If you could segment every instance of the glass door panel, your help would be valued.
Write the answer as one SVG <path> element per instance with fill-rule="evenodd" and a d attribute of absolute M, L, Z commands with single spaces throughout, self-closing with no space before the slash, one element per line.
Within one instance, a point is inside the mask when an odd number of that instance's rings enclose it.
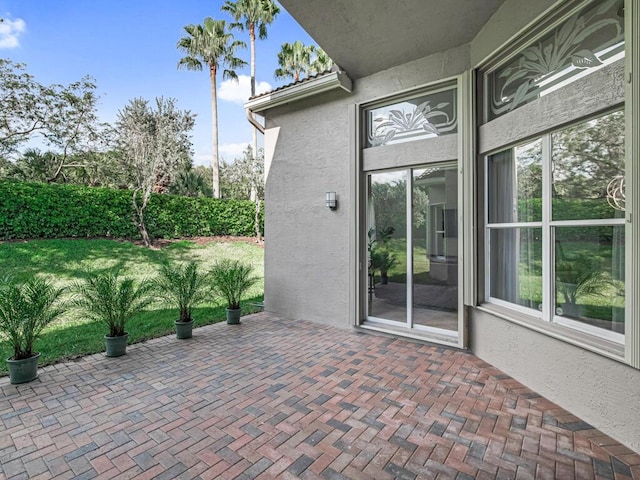
<path fill-rule="evenodd" d="M 447 165 L 412 170 L 412 258 L 412 315 L 413 325 L 458 332 L 458 208 L 457 169 L 455 165 Z"/>
<path fill-rule="evenodd" d="M 439 164 L 426 167 L 368 174 L 367 221 L 367 321 L 421 331 L 438 341 L 458 339 L 459 322 L 458 307 L 459 298 L 458 277 L 458 173 L 456 164 Z"/>
<path fill-rule="evenodd" d="M 375 173 L 368 176 L 368 208 L 367 231 L 368 276 L 367 280 L 368 296 L 368 316 L 380 321 L 406 324 L 407 320 L 407 187 L 408 170 L 403 171 Z"/>

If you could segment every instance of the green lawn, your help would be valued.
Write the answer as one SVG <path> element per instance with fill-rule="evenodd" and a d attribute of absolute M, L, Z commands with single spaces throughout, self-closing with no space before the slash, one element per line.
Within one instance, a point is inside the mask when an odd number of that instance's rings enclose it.
<path fill-rule="evenodd" d="M 258 310 L 253 304 L 262 302 L 264 285 L 263 250 L 260 246 L 245 242 L 209 242 L 200 245 L 188 240 L 178 241 L 159 249 L 151 249 L 129 242 L 101 239 L 68 239 L 62 240 L 40 240 L 0 243 L 0 279 L 8 276 L 17 281 L 25 281 L 36 273 L 62 287 L 67 286 L 86 276 L 87 270 L 98 271 L 120 268 L 123 274 L 138 279 L 154 277 L 163 262 L 196 260 L 204 270 L 208 270 L 216 260 L 227 257 L 241 260 L 253 265 L 255 274 L 259 279 L 243 303 L 243 314 Z M 41 338 L 35 342 L 35 350 L 41 352 L 40 365 L 45 365 L 93 353 L 104 351 L 104 336 L 106 329 L 105 324 L 89 322 L 70 311 L 46 329 Z M 175 332 L 173 322 L 178 312 L 156 304 L 152 309 L 134 317 L 128 325 L 129 344 Z M 218 322 L 225 318 L 224 302 L 220 299 L 211 297 L 211 301 L 194 310 L 195 327 Z M 13 354 L 7 342 L 0 341 L 0 375 L 8 374 L 4 360 Z"/>

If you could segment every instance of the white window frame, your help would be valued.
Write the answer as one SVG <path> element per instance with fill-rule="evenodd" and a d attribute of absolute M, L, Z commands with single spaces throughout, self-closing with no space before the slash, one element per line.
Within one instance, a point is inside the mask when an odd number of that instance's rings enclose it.
<path fill-rule="evenodd" d="M 357 267 L 352 284 L 359 294 L 352 310 L 355 314 L 354 326 L 361 328 L 397 334 L 407 337 L 460 348 L 467 348 L 468 338 L 466 323 L 465 298 L 475 298 L 475 286 L 470 274 L 473 270 L 470 252 L 474 252 L 473 247 L 474 242 L 464 240 L 469 236 L 461 233 L 473 231 L 473 215 L 464 216 L 463 212 L 467 205 L 473 205 L 473 196 L 465 193 L 463 186 L 469 184 L 469 175 L 474 170 L 470 164 L 464 172 L 463 159 L 473 159 L 469 153 L 474 131 L 473 115 L 466 105 L 471 103 L 473 85 L 471 71 L 446 78 L 388 95 L 356 103 L 350 113 L 353 117 L 353 124 L 357 137 L 353 147 L 354 168 L 352 172 L 357 184 L 355 212 L 357 236 Z M 414 325 L 409 309 L 407 316 L 410 320 L 411 328 L 404 330 L 392 329 L 399 323 L 368 315 L 366 303 L 367 284 L 366 233 L 365 229 L 366 207 L 369 195 L 367 177 L 371 174 L 386 171 L 419 169 L 431 165 L 457 164 L 458 169 L 458 219 L 457 228 L 460 233 L 458 241 L 458 330 L 454 331 Z M 445 90 L 455 90 L 458 123 L 457 132 L 433 138 L 423 138 L 408 142 L 365 148 L 365 137 L 368 128 L 365 110 L 387 105 Z M 411 209 L 407 209 L 408 224 L 412 223 Z M 408 203 L 412 203 L 412 190 L 408 189 Z M 411 292 L 409 292 L 407 306 L 412 304 Z M 406 274 L 413 276 L 410 268 Z M 470 260 L 465 263 L 466 254 Z M 406 258 L 411 258 L 409 250 Z"/>
<path fill-rule="evenodd" d="M 625 218 L 565 220 L 552 220 L 551 188 L 552 182 L 552 135 L 569 127 L 621 110 L 620 106 L 592 117 L 581 118 L 571 125 L 566 125 L 514 146 L 499 150 L 503 151 L 541 139 L 542 148 L 542 220 L 535 222 L 489 222 L 489 212 L 488 165 L 491 154 L 484 155 L 485 186 L 484 184 L 485 206 L 484 214 L 485 236 L 485 297 L 488 302 L 526 314 L 541 321 L 560 325 L 622 345 L 626 339 L 623 334 L 592 326 L 586 323 L 560 316 L 555 314 L 555 279 L 552 273 L 555 269 L 555 243 L 553 239 L 553 232 L 555 227 L 625 226 Z M 510 302 L 491 296 L 490 286 L 491 274 L 491 231 L 499 229 L 513 229 L 516 228 L 542 228 L 542 310 L 537 310 Z"/>
<path fill-rule="evenodd" d="M 617 225 L 626 224 L 625 235 L 626 250 L 625 255 L 625 325 L 624 344 L 619 344 L 619 337 L 612 341 L 599 335 L 594 335 L 580 322 L 579 330 L 563 321 L 541 321 L 542 317 L 553 320 L 553 312 L 541 312 L 488 298 L 488 271 L 487 238 L 484 244 L 484 256 L 479 259 L 478 266 L 485 270 L 478 278 L 479 308 L 504 319 L 558 339 L 584 348 L 640 369 L 640 300 L 640 266 L 640 192 L 634 192 L 634 187 L 640 184 L 640 87 L 640 5 L 634 0 L 625 0 L 625 39 L 624 84 L 619 86 L 623 93 L 626 128 L 625 141 L 626 212 L 624 220 L 604 221 Z M 541 136 L 552 130 L 558 130 L 568 123 L 576 123 L 586 120 L 588 116 L 614 109 L 616 105 L 600 105 L 587 115 L 572 118 L 569 112 L 563 120 L 550 125 L 536 119 L 537 123 L 526 130 L 521 138 L 511 138 L 507 141 L 497 142 L 495 138 L 485 137 L 486 108 L 488 100 L 484 91 L 478 91 L 484 119 L 477 117 L 481 125 L 477 131 L 478 172 L 484 172 L 484 178 L 477 184 L 483 193 L 478 199 L 485 202 L 477 218 L 484 226 L 479 230 L 487 234 L 486 156 Z M 479 72 L 487 73 L 509 59 L 528 44 L 544 35 L 572 13 L 588 4 L 592 0 L 570 1 L 557 1 L 555 18 L 546 13 L 528 27 L 507 48 L 495 53 L 477 67 Z M 542 239 L 547 251 L 543 253 L 543 261 L 548 267 L 552 264 L 550 239 Z M 545 291 L 549 291 L 553 280 L 548 274 L 543 280 Z M 549 228 L 543 228 L 550 236 L 555 222 L 549 222 Z M 502 121 L 505 126 L 505 115 L 491 122 Z M 534 227 L 534 222 L 520 226 Z M 547 309 L 551 309 L 551 302 L 546 302 Z"/>

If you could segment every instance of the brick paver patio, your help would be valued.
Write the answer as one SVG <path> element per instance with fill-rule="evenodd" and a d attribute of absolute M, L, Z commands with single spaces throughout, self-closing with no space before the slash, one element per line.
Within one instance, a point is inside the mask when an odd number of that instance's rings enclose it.
<path fill-rule="evenodd" d="M 424 344 L 408 340 L 355 332 L 299 321 L 287 321 L 262 313 L 244 318 L 241 326 L 219 324 L 196 329 L 192 340 L 178 340 L 170 336 L 129 347 L 126 357 L 108 358 L 98 354 L 73 362 L 41 368 L 38 380 L 21 386 L 9 386 L 7 377 L 0 379 L 0 478 L 76 478 L 190 478 L 417 479 L 640 479 L 640 456 L 468 353 Z"/>

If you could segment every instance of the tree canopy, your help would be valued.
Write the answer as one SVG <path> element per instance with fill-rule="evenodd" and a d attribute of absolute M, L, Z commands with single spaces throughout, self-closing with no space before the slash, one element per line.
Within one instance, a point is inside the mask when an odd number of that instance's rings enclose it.
<path fill-rule="evenodd" d="M 188 25 L 183 28 L 187 34 L 178 41 L 177 48 L 185 53 L 185 56 L 178 61 L 178 68 L 185 68 L 189 70 L 203 70 L 204 66 L 208 67 L 211 87 L 212 121 L 212 144 L 213 148 L 212 169 L 212 181 L 213 197 L 220 198 L 219 181 L 218 123 L 216 82 L 218 70 L 222 69 L 223 78 L 237 79 L 236 69 L 246 65 L 245 61 L 235 56 L 237 49 L 246 47 L 245 43 L 235 39 L 227 24 L 224 20 L 217 20 L 207 17 L 202 25 Z"/>
<path fill-rule="evenodd" d="M 167 190 L 174 176 L 187 165 L 191 164 L 191 133 L 195 117 L 192 113 L 178 109 L 174 99 L 161 98 L 155 98 L 155 106 L 150 105 L 147 100 L 140 98 L 133 99 L 118 114 L 117 126 L 118 138 L 118 146 L 124 161 L 130 164 L 134 174 L 134 182 L 133 203 L 137 216 L 135 220 L 143 240 L 148 247 L 151 243 L 145 223 L 144 214 L 152 192 L 163 192 Z"/>
<path fill-rule="evenodd" d="M 46 86 L 37 82 L 33 76 L 27 73 L 25 65 L 0 58 L 0 157 L 9 158 L 18 154 L 21 147 L 37 136 L 50 148 L 48 162 L 50 168 L 45 182 L 56 181 L 65 169 L 84 166 L 82 160 L 82 153 L 104 151 L 109 147 L 111 131 L 108 124 L 100 122 L 97 113 L 98 96 L 95 92 L 96 85 L 93 79 L 87 76 L 66 86 L 57 84 Z"/>
<path fill-rule="evenodd" d="M 278 54 L 278 62 L 279 66 L 274 75 L 276 79 L 282 79 L 291 78 L 296 82 L 302 78 L 324 72 L 331 69 L 333 65 L 332 61 L 326 53 L 320 48 L 313 45 L 306 46 L 299 40 L 292 43 L 285 42 L 282 46 L 281 50 Z"/>

